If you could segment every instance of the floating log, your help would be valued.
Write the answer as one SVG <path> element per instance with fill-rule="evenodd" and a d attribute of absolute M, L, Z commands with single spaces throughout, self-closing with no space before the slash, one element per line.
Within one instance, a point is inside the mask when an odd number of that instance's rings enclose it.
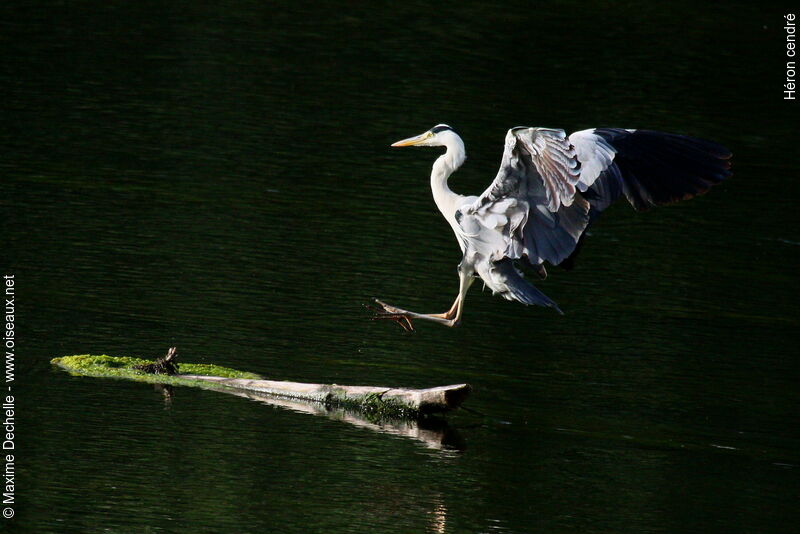
<path fill-rule="evenodd" d="M 417 418 L 426 414 L 450 411 L 460 406 L 470 393 L 471 388 L 467 383 L 423 389 L 415 389 L 368 386 L 349 386 L 333 384 L 316 384 L 267 380 L 258 375 L 212 365 L 179 363 L 180 374 L 149 374 L 144 371 L 152 362 L 138 358 L 84 355 L 53 358 L 52 363 L 78 375 L 101 377 L 122 378 L 159 384 L 179 385 L 254 392 L 262 395 L 313 402 L 327 406 L 356 410 L 380 417 Z"/>
<path fill-rule="evenodd" d="M 338 406 L 357 405 L 371 405 L 377 409 L 384 409 L 383 405 L 393 405 L 402 410 L 411 410 L 416 412 L 427 413 L 450 411 L 460 406 L 468 395 L 471 389 L 468 384 L 459 384 L 423 389 L 414 389 L 368 386 L 353 386 L 304 383 L 258 379 L 246 379 L 191 375 L 178 375 L 188 379 L 206 381 L 224 386 L 278 397 L 303 400 Z"/>

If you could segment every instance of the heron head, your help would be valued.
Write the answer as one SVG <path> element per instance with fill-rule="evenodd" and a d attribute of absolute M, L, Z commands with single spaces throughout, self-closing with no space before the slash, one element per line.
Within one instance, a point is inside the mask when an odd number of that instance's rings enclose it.
<path fill-rule="evenodd" d="M 422 134 L 396 142 L 391 145 L 393 147 L 416 146 L 448 146 L 453 137 L 459 138 L 451 127 L 445 124 L 439 124 Z"/>

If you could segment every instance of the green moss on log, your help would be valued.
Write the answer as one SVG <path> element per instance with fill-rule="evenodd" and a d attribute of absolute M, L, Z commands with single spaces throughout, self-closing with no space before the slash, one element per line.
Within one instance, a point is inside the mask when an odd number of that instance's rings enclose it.
<path fill-rule="evenodd" d="M 418 418 L 422 415 L 418 409 L 409 406 L 390 399 L 382 399 L 379 394 L 372 393 L 356 398 L 348 397 L 345 392 L 337 395 L 331 395 L 326 404 L 335 407 L 346 409 L 356 410 L 366 415 L 368 419 L 373 422 L 379 422 L 386 419 L 414 419 Z"/>
<path fill-rule="evenodd" d="M 141 370 L 135 368 L 135 366 L 152 363 L 152 361 L 133 357 L 115 357 L 104 355 L 75 355 L 55 358 L 50 362 L 63 368 L 73 374 L 96 377 L 119 378 L 149 383 L 209 387 L 208 383 L 203 381 L 184 378 L 179 375 L 175 376 L 148 374 Z M 216 376 L 228 378 L 261 379 L 262 377 L 256 374 L 210 364 L 179 363 L 180 373 L 207 376 Z"/>

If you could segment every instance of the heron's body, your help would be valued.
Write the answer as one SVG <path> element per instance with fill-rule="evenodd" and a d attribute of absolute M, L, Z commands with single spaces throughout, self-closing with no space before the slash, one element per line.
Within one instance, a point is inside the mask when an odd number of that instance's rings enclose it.
<path fill-rule="evenodd" d="M 431 189 L 436 205 L 455 233 L 463 254 L 459 269 L 460 286 L 457 298 L 449 311 L 441 314 L 418 314 L 377 301 L 382 308 L 376 317 L 394 319 L 407 329 L 412 329 L 411 319 L 426 319 L 454 327 L 460 322 L 465 295 L 476 275 L 494 292 L 507 299 L 559 309 L 553 301 L 524 279 L 514 262 L 527 262 L 542 278 L 546 275 L 545 262 L 555 265 L 571 263 L 584 233 L 591 222 L 618 197 L 624 195 L 638 211 L 701 194 L 730 175 L 727 149 L 713 143 L 689 137 L 650 131 L 606 128 L 581 131 L 567 137 L 563 130 L 521 127 L 508 130 L 500 170 L 489 188 L 480 196 L 460 196 L 448 187 L 448 178 L 466 161 L 464 142 L 449 126 L 439 125 L 421 135 L 398 142 L 392 146 L 443 146 L 447 149 L 434 163 L 431 174 Z"/>

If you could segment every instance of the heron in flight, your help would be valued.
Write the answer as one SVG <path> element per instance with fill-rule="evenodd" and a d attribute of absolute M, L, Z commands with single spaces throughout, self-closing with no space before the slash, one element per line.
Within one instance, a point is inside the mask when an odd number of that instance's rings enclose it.
<path fill-rule="evenodd" d="M 517 265 L 526 263 L 541 280 L 547 276 L 544 262 L 571 268 L 587 228 L 617 198 L 624 195 L 637 211 L 690 198 L 703 193 L 730 176 L 730 151 L 715 143 L 691 137 L 654 131 L 613 128 L 597 128 L 575 132 L 569 136 L 561 129 L 516 127 L 507 132 L 499 171 L 490 186 L 479 196 L 462 196 L 448 188 L 448 179 L 466 160 L 465 146 L 460 136 L 448 125 L 440 124 L 420 135 L 396 142 L 393 147 L 417 146 L 445 147 L 446 151 L 434 162 L 431 175 L 431 188 L 436 205 L 455 233 L 463 255 L 458 267 L 459 290 L 451 308 L 444 313 L 424 314 L 401 309 L 376 299 L 375 318 L 395 320 L 406 330 L 413 330 L 412 319 L 427 320 L 452 327 L 460 323 L 466 293 L 477 275 L 496 294 L 510 300 L 548 307 L 562 313 L 556 303 L 524 279 Z"/>

